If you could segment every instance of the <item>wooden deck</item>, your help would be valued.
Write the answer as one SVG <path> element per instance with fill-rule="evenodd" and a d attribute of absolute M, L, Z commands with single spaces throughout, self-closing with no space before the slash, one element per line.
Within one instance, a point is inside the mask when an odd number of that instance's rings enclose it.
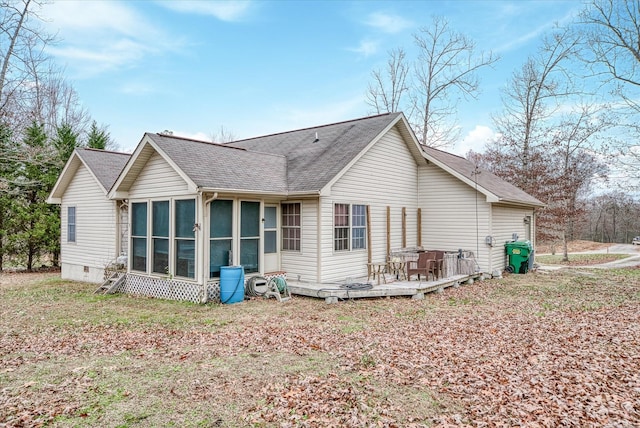
<path fill-rule="evenodd" d="M 456 287 L 465 283 L 469 284 L 479 279 L 482 280 L 487 276 L 483 273 L 476 273 L 468 275 L 457 275 L 432 281 L 420 281 L 416 280 L 408 281 L 389 281 L 378 285 L 374 282 L 368 282 L 374 286 L 367 289 L 358 289 L 357 284 L 367 283 L 366 280 L 360 281 L 351 287 L 349 287 L 339 284 L 320 284 L 297 282 L 287 282 L 289 288 L 292 294 L 325 299 L 326 303 L 335 303 L 339 300 L 349 299 L 382 297 L 401 296 L 410 296 L 414 299 L 423 299 L 426 293 L 435 292 L 440 292 L 449 287 Z"/>

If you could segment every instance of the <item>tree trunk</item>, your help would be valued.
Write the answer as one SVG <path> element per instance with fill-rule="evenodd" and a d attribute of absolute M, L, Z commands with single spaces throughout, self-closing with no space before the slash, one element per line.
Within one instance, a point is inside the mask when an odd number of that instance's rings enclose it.
<path fill-rule="evenodd" d="M 0 72 L 0 100 L 2 99 L 2 95 L 4 90 L 4 86 L 9 64 L 19 35 L 26 16 L 28 11 L 29 3 L 30 5 L 31 0 L 26 0 L 24 4 L 24 9 L 17 24 L 14 32 L 11 37 L 10 43 L 8 47 L 6 55 L 3 61 L 2 68 Z"/>

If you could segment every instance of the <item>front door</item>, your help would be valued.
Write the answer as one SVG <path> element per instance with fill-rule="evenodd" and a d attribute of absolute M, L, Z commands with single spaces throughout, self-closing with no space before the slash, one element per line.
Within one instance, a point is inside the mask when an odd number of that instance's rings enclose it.
<path fill-rule="evenodd" d="M 265 205 L 264 210 L 264 272 L 271 272 L 279 270 L 278 243 L 278 221 L 277 206 Z"/>

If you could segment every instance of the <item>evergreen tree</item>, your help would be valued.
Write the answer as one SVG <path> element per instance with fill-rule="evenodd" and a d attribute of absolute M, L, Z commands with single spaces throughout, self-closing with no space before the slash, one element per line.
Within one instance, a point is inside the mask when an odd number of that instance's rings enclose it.
<path fill-rule="evenodd" d="M 58 241 L 59 216 L 53 214 L 51 206 L 46 203 L 46 199 L 57 178 L 58 167 L 56 157 L 46 135 L 42 124 L 34 123 L 26 130 L 23 142 L 23 150 L 29 155 L 19 168 L 20 176 L 16 183 L 20 191 L 15 211 L 16 217 L 16 232 L 12 239 L 18 253 L 26 259 L 27 270 L 32 270 L 35 263 L 42 254 L 53 249 Z"/>
<path fill-rule="evenodd" d="M 9 243 L 9 234 L 12 229 L 11 224 L 13 217 L 15 199 L 12 194 L 11 187 L 15 177 L 16 166 L 15 155 L 16 148 L 10 128 L 5 124 L 0 122 L 0 157 L 3 159 L 0 163 L 0 273 L 4 268 L 4 263 L 6 256 L 12 254 L 12 249 Z"/>
<path fill-rule="evenodd" d="M 68 123 L 63 123 L 57 128 L 55 137 L 52 142 L 59 155 L 59 160 L 61 165 L 60 172 L 75 149 L 79 146 L 78 139 L 78 135 Z"/>
<path fill-rule="evenodd" d="M 110 135 L 105 127 L 99 127 L 94 119 L 91 125 L 87 141 L 87 147 L 97 149 L 107 149 L 111 144 Z"/>

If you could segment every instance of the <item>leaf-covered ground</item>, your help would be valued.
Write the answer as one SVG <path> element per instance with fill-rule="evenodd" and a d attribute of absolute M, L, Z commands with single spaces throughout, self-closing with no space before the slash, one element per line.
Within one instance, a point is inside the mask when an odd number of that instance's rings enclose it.
<path fill-rule="evenodd" d="M 203 306 L 124 296 L 94 296 L 92 285 L 62 282 L 51 274 L 0 276 L 0 426 L 260 426 L 277 427 L 374 426 L 391 427 L 454 426 L 597 426 L 626 427 L 640 426 L 640 270 L 584 272 L 570 270 L 546 274 L 534 273 L 481 282 L 429 295 L 422 302 L 405 298 L 346 301 L 330 306 L 319 300 L 297 297 L 285 304 L 257 299 L 230 306 Z"/>

